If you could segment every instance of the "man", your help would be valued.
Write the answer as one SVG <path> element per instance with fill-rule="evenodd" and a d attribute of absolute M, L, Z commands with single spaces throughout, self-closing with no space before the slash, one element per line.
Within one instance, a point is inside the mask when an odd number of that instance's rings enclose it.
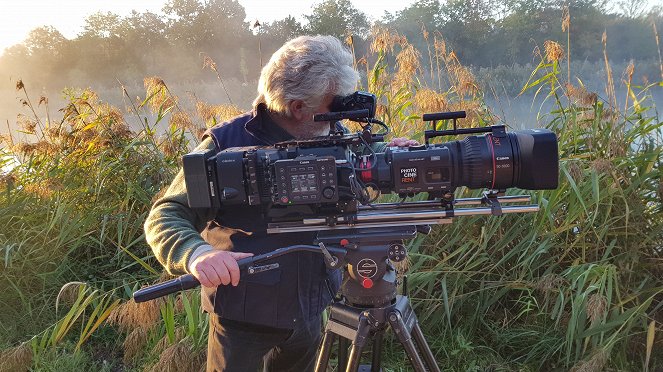
<path fill-rule="evenodd" d="M 290 233 L 267 236 L 261 206 L 234 207 L 217 212 L 210 210 L 193 210 L 188 207 L 183 174 L 181 170 L 164 196 L 155 203 L 145 223 L 146 238 L 157 258 L 171 274 L 192 273 L 203 285 L 203 307 L 210 317 L 207 364 L 207 371 L 256 371 L 262 362 L 266 371 L 307 371 L 313 369 L 321 331 L 321 314 L 340 286 L 340 273 L 326 269 L 321 255 L 307 252 L 286 255 L 278 258 L 279 268 L 241 277 L 235 260 L 296 244 L 312 244 L 314 233 Z M 269 145 L 294 138 L 303 139 L 329 134 L 329 124 L 313 122 L 313 114 L 328 112 L 334 96 L 353 93 L 359 76 L 353 68 L 351 55 L 338 39 L 330 36 L 302 36 L 288 42 L 277 51 L 262 70 L 253 111 L 210 129 L 198 148 L 221 150 L 238 146 Z M 391 142 L 400 145 L 410 145 L 412 141 L 397 139 Z"/>

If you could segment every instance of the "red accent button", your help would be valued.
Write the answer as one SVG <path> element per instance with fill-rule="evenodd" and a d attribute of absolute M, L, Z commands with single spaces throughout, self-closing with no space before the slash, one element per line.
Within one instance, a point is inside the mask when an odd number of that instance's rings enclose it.
<path fill-rule="evenodd" d="M 349 241 L 346 239 L 341 239 L 340 244 L 341 246 L 345 246 L 349 244 Z"/>
<path fill-rule="evenodd" d="M 370 278 L 364 278 L 361 284 L 364 288 L 368 289 L 372 288 L 372 287 L 374 283 Z"/>
<path fill-rule="evenodd" d="M 283 203 L 287 203 L 289 200 L 287 196 L 283 196 L 282 198 L 281 196 L 281 202 Z"/>

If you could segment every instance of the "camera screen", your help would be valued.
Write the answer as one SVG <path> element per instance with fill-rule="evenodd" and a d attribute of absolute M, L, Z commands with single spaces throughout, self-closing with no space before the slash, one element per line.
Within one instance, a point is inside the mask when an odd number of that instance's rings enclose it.
<path fill-rule="evenodd" d="M 317 191 L 317 180 L 315 172 L 310 174 L 296 174 L 290 176 L 291 180 L 291 189 L 292 193 L 315 192 Z"/>

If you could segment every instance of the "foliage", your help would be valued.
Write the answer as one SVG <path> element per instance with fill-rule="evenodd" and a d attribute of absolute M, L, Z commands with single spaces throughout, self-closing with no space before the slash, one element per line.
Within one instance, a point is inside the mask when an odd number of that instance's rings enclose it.
<path fill-rule="evenodd" d="M 580 80 L 569 82 L 560 65 L 565 48 L 549 40 L 537 55 L 537 64 L 523 91 L 532 90 L 552 103 L 552 111 L 539 113 L 560 138 L 560 186 L 556 190 L 531 192 L 533 200 L 541 206 L 540 213 L 500 217 L 464 217 L 410 243 L 409 284 L 415 309 L 439 363 L 446 370 L 602 370 L 654 370 L 662 368 L 663 270 L 660 264 L 663 242 L 663 183 L 661 173 L 663 125 L 647 96 L 661 84 L 638 87 L 627 73 L 624 77 L 627 101 L 617 106 L 587 89 Z M 196 290 L 139 305 L 127 299 L 139 284 L 163 280 L 144 239 L 141 226 L 152 201 L 174 176 L 180 157 L 196 143 L 203 129 L 237 113 L 237 108 L 195 101 L 196 112 L 186 112 L 161 78 L 145 78 L 145 95 L 137 100 L 123 87 L 128 113 L 105 104 L 91 90 L 67 90 L 60 123 L 38 113 L 45 98 L 34 106 L 22 81 L 16 86 L 31 114 L 21 117 L 22 130 L 3 139 L 2 168 L 13 168 L 0 179 L 0 251 L 0 285 L 7 289 L 0 296 L 0 346 L 5 348 L 0 359 L 19 369 L 62 368 L 76 364 L 102 369 L 115 367 L 160 370 L 199 370 L 204 364 L 208 321 L 198 310 L 201 302 Z M 395 135 L 421 136 L 423 127 L 418 116 L 423 112 L 465 109 L 469 117 L 461 125 L 482 126 L 497 120 L 486 106 L 476 78 L 439 34 L 428 34 L 419 48 L 402 35 L 384 30 L 373 30 L 369 55 L 355 62 L 364 74 L 361 85 L 379 96 L 378 115 L 392 127 Z M 387 369 L 405 369 L 403 352 L 394 338 L 387 338 Z M 477 191 L 461 188 L 457 196 L 477 195 Z"/>
<path fill-rule="evenodd" d="M 319 2 L 303 17 L 307 20 L 302 23 L 293 17 L 266 23 L 260 19 L 261 28 L 253 28 L 254 21 L 244 22 L 245 10 L 237 1 L 168 0 L 161 14 L 135 11 L 125 17 L 105 11 L 86 17 L 84 30 L 73 39 L 66 39 L 53 27 L 40 27 L 32 31 L 23 42 L 6 49 L 0 57 L 0 77 L 29 76 L 39 81 L 42 86 L 58 91 L 64 86 L 86 86 L 90 80 L 107 87 L 116 85 L 118 76 L 124 81 L 139 81 L 143 76 L 156 75 L 166 76 L 171 81 L 176 77 L 187 76 L 187 83 L 206 77 L 199 67 L 201 52 L 219 62 L 222 78 L 257 76 L 266 58 L 288 39 L 303 34 L 330 34 L 343 38 L 353 34 L 356 56 L 367 55 L 371 28 L 367 15 L 357 9 L 350 0 L 327 0 Z M 443 35 L 449 48 L 468 66 L 487 67 L 530 63 L 533 48 L 548 39 L 562 40 L 566 32 L 558 25 L 561 17 L 569 15 L 570 48 L 579 59 L 591 62 L 602 61 L 602 52 L 598 41 L 605 30 L 609 38 L 608 52 L 615 61 L 659 59 L 653 27 L 663 31 L 663 16 L 659 8 L 650 9 L 647 14 L 637 0 L 610 10 L 600 1 L 563 1 L 528 1 L 494 0 L 458 1 L 417 0 L 393 14 L 387 13 L 373 25 L 399 31 L 417 50 L 425 50 L 426 40 L 421 33 L 422 28 L 433 35 Z M 244 49 L 242 57 L 223 51 Z"/>

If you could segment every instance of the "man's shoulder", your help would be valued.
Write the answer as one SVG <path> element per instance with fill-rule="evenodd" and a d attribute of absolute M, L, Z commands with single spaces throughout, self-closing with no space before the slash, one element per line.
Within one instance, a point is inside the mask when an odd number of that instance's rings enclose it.
<path fill-rule="evenodd" d="M 253 111 L 249 111 L 239 115 L 224 122 L 217 124 L 209 129 L 211 131 L 216 131 L 220 133 L 235 130 L 239 128 L 243 129 L 247 122 L 251 120 L 255 115 Z"/>
<path fill-rule="evenodd" d="M 216 125 L 210 128 L 205 132 L 205 136 L 211 137 L 215 142 L 217 149 L 224 149 L 229 147 L 249 145 L 254 141 L 246 130 L 245 126 L 255 115 L 253 111 L 250 111 L 235 117 L 225 122 Z"/>

